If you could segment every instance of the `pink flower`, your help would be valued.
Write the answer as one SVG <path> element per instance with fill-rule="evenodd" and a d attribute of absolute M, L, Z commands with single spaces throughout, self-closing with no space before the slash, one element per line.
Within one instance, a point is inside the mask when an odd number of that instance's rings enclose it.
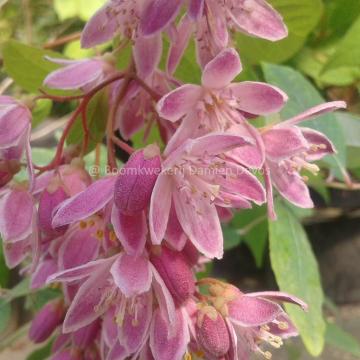
<path fill-rule="evenodd" d="M 125 38 L 131 39 L 134 43 L 133 48 L 134 59 L 138 75 L 144 79 L 150 76 L 156 68 L 160 60 L 162 51 L 162 39 L 160 34 L 148 37 L 141 36 L 138 31 L 139 23 L 143 8 L 143 0 L 109 0 L 103 7 L 99 9 L 86 25 L 82 33 L 81 44 L 83 48 L 90 48 L 110 40 L 119 33 Z"/>
<path fill-rule="evenodd" d="M 296 126 L 298 123 L 308 120 L 326 113 L 347 107 L 344 102 L 339 101 L 337 102 L 331 102 L 316 106 L 290 119 L 268 127 L 261 130 L 261 134 L 264 145 L 266 157 L 265 170 L 265 178 L 267 190 L 267 198 L 269 210 L 269 216 L 274 219 L 276 216 L 273 208 L 272 191 L 272 185 L 274 185 L 281 195 L 289 201 L 299 207 L 305 208 L 309 208 L 313 207 L 313 203 L 310 197 L 309 190 L 306 184 L 306 178 L 300 175 L 300 170 L 305 169 L 315 174 L 319 171 L 318 165 L 312 164 L 312 162 L 320 159 L 327 155 L 337 153 L 331 141 L 324 134 L 309 128 Z"/>
<path fill-rule="evenodd" d="M 193 138 L 214 131 L 224 131 L 240 124 L 246 129 L 241 129 L 241 134 L 246 134 L 247 125 L 243 113 L 249 113 L 257 115 L 266 115 L 277 112 L 281 109 L 287 100 L 287 96 L 279 88 L 258 82 L 230 83 L 240 73 L 242 68 L 239 56 L 234 49 L 230 48 L 224 50 L 205 66 L 202 76 L 202 85 L 187 84 L 179 87 L 164 96 L 158 103 L 157 107 L 160 117 L 175 122 L 182 119 L 182 123 L 174 136 L 169 143 L 167 151 L 172 151 L 189 137 Z M 247 162 L 254 163 L 254 159 L 248 159 Z"/>
<path fill-rule="evenodd" d="M 223 253 L 223 238 L 216 206 L 226 207 L 245 208 L 251 207 L 250 201 L 260 204 L 264 202 L 265 198 L 264 190 L 260 182 L 249 171 L 226 158 L 226 154 L 229 150 L 249 143 L 247 138 L 240 136 L 222 133 L 213 133 L 199 138 L 187 141 L 174 151 L 169 153 L 162 165 L 162 171 L 157 180 L 151 198 L 149 217 L 150 234 L 154 244 L 161 243 L 169 226 L 176 227 L 180 224 L 182 230 L 199 251 L 209 258 L 221 258 Z"/>

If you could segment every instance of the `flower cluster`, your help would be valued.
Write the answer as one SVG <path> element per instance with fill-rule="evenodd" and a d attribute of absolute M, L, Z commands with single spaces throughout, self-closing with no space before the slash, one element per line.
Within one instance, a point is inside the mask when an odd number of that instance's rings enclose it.
<path fill-rule="evenodd" d="M 33 166 L 29 144 L 31 113 L 27 106 L 9 97 L 0 97 L 0 226 L 7 265 L 12 268 L 24 263 L 24 272 L 31 274 L 31 288 L 36 289 L 53 283 L 62 288 L 63 297 L 47 304 L 34 318 L 29 337 L 37 343 L 54 336 L 52 360 L 104 359 L 108 360 L 133 359 L 179 360 L 196 358 L 236 360 L 247 360 L 253 352 L 272 358 L 267 346 L 280 347 L 283 339 L 297 335 L 296 328 L 280 305 L 285 302 L 296 304 L 306 311 L 307 305 L 295 296 L 274 291 L 245 294 L 234 286 L 212 278 L 196 281 L 196 275 L 210 259 L 223 257 L 223 236 L 220 223 L 231 218 L 233 209 L 244 209 L 267 203 L 270 219 L 276 218 L 273 202 L 273 190 L 298 207 L 313 207 L 302 168 L 316 174 L 319 169 L 313 162 L 337 151 L 324 134 L 298 124 L 322 114 L 346 107 L 343 102 L 324 103 L 288 120 L 258 128 L 250 121 L 255 117 L 279 113 L 288 99 L 282 90 L 261 82 L 232 82 L 243 69 L 238 53 L 231 45 L 231 33 L 236 30 L 272 41 L 284 38 L 288 33 L 280 15 L 263 0 L 109 0 L 88 22 L 82 34 L 82 47 L 92 47 L 118 37 L 132 49 L 132 59 L 127 71 L 118 71 L 116 64 L 117 49 L 112 53 L 78 61 L 48 58 L 62 67 L 47 76 L 43 84 L 50 88 L 81 91 L 81 95 L 51 98 L 55 100 L 80 100 L 80 104 L 68 122 L 53 161 L 43 168 Z M 108 104 L 110 111 L 106 134 L 109 166 L 117 167 L 114 151 L 115 144 L 130 153 L 129 159 L 120 173 L 93 179 L 85 169 L 83 160 L 64 150 L 66 136 L 79 115 L 86 119 L 86 108 L 93 96 L 105 87 L 109 88 Z M 201 85 L 180 83 L 173 75 L 192 35 L 196 41 L 197 60 L 202 69 Z M 156 143 L 136 150 L 114 136 L 117 129 L 126 141 L 145 126 L 145 136 L 153 126 L 157 126 L 165 146 L 162 151 Z M 164 33 L 170 38 L 170 44 L 165 72 L 159 69 Z M 29 169 L 29 181 L 20 183 L 12 178 L 22 166 L 23 152 Z M 83 154 L 88 144 L 86 127 L 84 127 Z M 260 169 L 264 175 L 262 180 L 252 173 Z"/>

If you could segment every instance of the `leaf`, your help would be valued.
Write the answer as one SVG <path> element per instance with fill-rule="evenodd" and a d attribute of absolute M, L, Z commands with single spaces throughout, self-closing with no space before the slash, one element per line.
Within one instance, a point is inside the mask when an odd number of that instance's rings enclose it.
<path fill-rule="evenodd" d="M 58 68 L 59 66 L 44 59 L 45 54 L 46 55 L 57 58 L 63 58 L 61 54 L 51 51 L 44 50 L 23 44 L 14 40 L 10 40 L 3 45 L 3 53 L 4 67 L 7 74 L 14 79 L 17 85 L 21 86 L 25 90 L 29 92 L 37 92 L 42 85 L 43 81 L 48 74 Z"/>
<path fill-rule="evenodd" d="M 103 0 L 54 0 L 54 4 L 55 10 L 60 19 L 63 20 L 74 17 L 78 17 L 85 21 L 89 20 L 92 15 L 107 1 Z"/>
<path fill-rule="evenodd" d="M 360 116 L 355 114 L 353 114 L 346 112 L 348 113 L 337 113 L 336 116 L 338 120 L 338 121 L 342 128 L 345 136 L 346 145 L 349 146 L 356 147 L 360 147 Z"/>
<path fill-rule="evenodd" d="M 26 299 L 26 303 L 25 307 L 33 310 L 38 311 L 46 304 L 51 300 L 52 300 L 61 296 L 61 291 L 58 289 L 48 288 L 44 288 L 30 294 L 29 295 Z"/>
<path fill-rule="evenodd" d="M 297 327 L 308 351 L 314 356 L 318 356 L 323 351 L 325 332 L 325 323 L 322 315 L 323 295 L 317 261 L 312 250 L 306 234 L 303 228 L 290 209 L 281 202 L 277 200 L 276 207 L 278 217 L 277 221 L 269 223 L 270 257 L 273 270 L 280 290 L 293 294 L 304 300 L 309 306 L 309 311 L 306 313 L 293 305 L 286 305 L 286 308 L 291 318 Z"/>
<path fill-rule="evenodd" d="M 324 68 L 322 72 L 322 77 L 325 77 L 334 72 L 340 77 L 343 76 L 347 76 L 349 79 L 348 84 L 350 84 L 359 79 L 360 79 L 360 49 L 359 45 L 360 41 L 360 15 L 343 38 L 339 44 L 336 51 L 330 58 Z"/>
<path fill-rule="evenodd" d="M 250 37 L 246 35 L 236 34 L 235 38 L 236 44 L 239 49 L 241 56 L 245 59 L 254 63 L 258 63 L 262 61 L 275 62 L 282 62 L 292 57 L 304 44 L 308 35 L 315 27 L 321 18 L 323 7 L 321 0 L 272 0 L 268 2 L 278 10 L 283 17 L 289 31 L 289 36 L 281 41 L 275 42 Z"/>
<path fill-rule="evenodd" d="M 252 253 L 254 257 L 256 264 L 259 269 L 263 264 L 265 251 L 266 249 L 268 233 L 268 229 L 266 213 L 266 206 L 259 207 L 255 206 L 252 209 L 239 211 L 231 222 L 231 225 L 237 229 L 238 237 L 248 246 Z"/>
<path fill-rule="evenodd" d="M 331 323 L 327 323 L 326 330 L 326 342 L 331 345 L 347 352 L 355 356 L 356 357 L 360 357 L 360 343 L 351 335 L 335 324 Z"/>
<path fill-rule="evenodd" d="M 289 97 L 289 101 L 281 112 L 281 116 L 284 120 L 300 113 L 309 108 L 324 102 L 324 100 L 315 87 L 299 72 L 289 67 L 279 65 L 267 64 L 263 64 L 262 67 L 266 81 L 281 88 Z M 345 139 L 342 128 L 334 114 L 328 114 L 317 117 L 316 119 L 301 123 L 307 127 L 320 131 L 330 138 L 337 150 L 337 154 L 325 157 L 323 161 L 331 167 L 331 169 L 336 170 L 336 174 L 339 178 L 343 178 L 342 173 L 346 165 L 346 152 Z"/>
<path fill-rule="evenodd" d="M 52 107 L 52 101 L 48 99 L 38 99 L 36 102 L 35 106 L 32 111 L 32 128 L 34 128 L 39 125 L 42 121 L 44 121 L 49 114 L 50 114 Z"/>
<path fill-rule="evenodd" d="M 3 300 L 4 299 L 0 299 L 0 334 L 6 329 L 10 320 L 11 316 L 11 305 Z"/>
<path fill-rule="evenodd" d="M 6 265 L 4 257 L 3 250 L 2 240 L 0 237 L 0 288 L 2 287 L 6 287 L 8 283 L 10 275 L 10 272 Z"/>
<path fill-rule="evenodd" d="M 223 234 L 224 240 L 224 250 L 227 251 L 235 248 L 239 245 L 240 245 L 242 239 L 241 238 L 237 230 L 230 225 L 225 223 L 222 227 Z"/>
<path fill-rule="evenodd" d="M 51 354 L 51 352 L 53 341 L 50 341 L 49 343 L 39 349 L 36 350 L 29 355 L 26 359 L 27 360 L 44 360 L 49 358 Z"/>
<path fill-rule="evenodd" d="M 87 149 L 87 153 L 95 149 L 97 143 L 101 143 L 105 133 L 107 119 L 109 106 L 108 105 L 108 94 L 106 90 L 102 90 L 95 95 L 89 103 L 87 108 L 86 117 L 87 121 L 87 125 L 89 132 L 89 145 Z M 84 133 L 82 121 L 81 117 L 78 117 L 74 126 L 73 126 L 67 139 L 67 144 L 79 144 L 81 145 L 84 138 Z"/>

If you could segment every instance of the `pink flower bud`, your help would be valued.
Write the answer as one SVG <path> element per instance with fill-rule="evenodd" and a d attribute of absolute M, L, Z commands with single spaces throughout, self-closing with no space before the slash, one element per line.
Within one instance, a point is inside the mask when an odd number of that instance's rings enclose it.
<path fill-rule="evenodd" d="M 53 210 L 62 202 L 68 198 L 68 194 L 67 194 L 61 181 L 57 175 L 52 180 L 46 189 L 42 193 L 40 198 L 38 211 L 39 219 L 39 226 L 42 231 L 49 235 L 58 232 L 58 229 L 54 230 L 51 223 Z"/>
<path fill-rule="evenodd" d="M 115 204 L 122 213 L 129 215 L 133 215 L 143 210 L 148 205 L 151 195 L 154 186 L 161 167 L 161 161 L 159 149 L 156 145 L 150 145 L 142 150 L 135 152 L 130 158 L 122 170 L 115 184 L 114 198 Z"/>
<path fill-rule="evenodd" d="M 227 354 L 230 348 L 230 337 L 228 329 L 224 320 L 222 316 L 218 313 L 214 307 L 210 306 L 205 306 L 200 310 L 198 312 L 198 317 L 196 326 L 197 336 L 198 341 L 204 352 L 211 355 L 212 357 L 221 358 Z"/>
<path fill-rule="evenodd" d="M 36 315 L 32 322 L 29 332 L 29 337 L 32 341 L 36 343 L 40 343 L 44 341 L 49 338 L 55 329 L 62 323 L 64 316 L 65 312 L 61 301 L 56 300 L 49 303 L 44 306 Z"/>
<path fill-rule="evenodd" d="M 194 276 L 185 257 L 181 253 L 171 250 L 166 247 L 162 247 L 160 255 L 154 254 L 151 255 L 151 261 L 161 276 L 170 292 L 178 304 L 185 302 L 195 291 L 195 287 Z"/>

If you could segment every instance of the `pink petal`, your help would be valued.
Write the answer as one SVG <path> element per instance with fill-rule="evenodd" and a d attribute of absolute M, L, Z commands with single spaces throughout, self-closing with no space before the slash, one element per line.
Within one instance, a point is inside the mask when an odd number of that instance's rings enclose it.
<path fill-rule="evenodd" d="M 110 267 L 117 257 L 117 255 L 110 258 L 95 260 L 83 265 L 73 268 L 58 272 L 48 277 L 47 283 L 58 282 L 69 282 L 76 281 L 82 279 L 91 275 L 95 272 L 109 271 Z"/>
<path fill-rule="evenodd" d="M 119 329 L 119 336 L 120 342 L 125 348 L 128 354 L 133 353 L 138 351 L 140 347 L 145 341 L 148 334 L 149 329 L 153 313 L 153 306 L 152 291 L 147 293 L 136 297 L 136 302 L 134 306 L 135 312 L 131 310 L 131 308 L 126 311 L 122 325 Z"/>
<path fill-rule="evenodd" d="M 147 6 L 142 14 L 140 26 L 140 30 L 143 35 L 150 35 L 160 31 L 164 29 L 176 16 L 182 3 L 182 0 L 174 0 L 170 1 L 166 0 L 150 0 Z"/>
<path fill-rule="evenodd" d="M 274 161 L 280 161 L 284 159 L 289 158 L 307 150 L 309 147 L 308 143 L 304 137 L 302 133 L 298 127 L 292 126 L 294 127 L 275 127 L 267 131 L 262 134 L 262 138 L 264 142 L 266 151 L 266 156 Z"/>
<path fill-rule="evenodd" d="M 219 89 L 223 88 L 229 84 L 241 71 L 242 67 L 239 56 L 235 49 L 231 48 L 228 48 L 219 53 L 217 56 L 206 65 L 203 71 L 202 78 L 202 84 L 206 87 L 212 89 Z"/>
<path fill-rule="evenodd" d="M 298 173 L 290 174 L 288 173 L 288 169 L 283 167 L 276 164 L 271 163 L 270 168 L 271 176 L 273 183 L 276 188 L 285 199 L 299 207 L 304 208 L 312 208 L 314 205 L 311 199 L 308 187 Z"/>
<path fill-rule="evenodd" d="M 107 306 L 100 306 L 102 301 L 104 300 L 104 295 L 109 295 L 108 268 L 92 273 L 94 274 L 82 284 L 71 304 L 67 312 L 63 325 L 63 332 L 68 333 L 73 332 L 91 323 L 104 313 L 107 309 Z"/>
<path fill-rule="evenodd" d="M 248 327 L 260 326 L 268 323 L 272 321 L 283 312 L 282 308 L 277 304 L 266 300 L 245 295 L 239 295 L 236 299 L 231 301 L 227 303 L 229 314 L 230 321 L 236 324 L 241 326 Z"/>
<path fill-rule="evenodd" d="M 341 109 L 345 109 L 347 106 L 345 102 L 341 101 L 335 101 L 333 102 L 329 102 L 315 106 L 296 116 L 281 123 L 281 126 L 295 125 L 303 121 L 304 121 L 310 120 L 321 115 Z"/>
<path fill-rule="evenodd" d="M 56 212 L 53 218 L 52 224 L 54 228 L 72 223 L 90 216 L 94 214 L 100 210 L 112 199 L 113 195 L 114 184 L 116 180 L 116 176 L 110 176 L 112 177 L 103 178 L 94 182 L 86 190 L 71 198 L 63 202 L 62 204 Z"/>
<path fill-rule="evenodd" d="M 84 28 L 82 33 L 81 42 L 81 47 L 86 48 L 91 48 L 112 39 L 115 35 L 118 27 L 117 22 L 116 16 L 111 13 L 112 7 L 112 1 L 108 1 L 104 6 L 97 11 L 87 23 Z"/>
<path fill-rule="evenodd" d="M 148 291 L 151 285 L 152 277 L 149 261 L 144 257 L 136 257 L 121 253 L 113 264 L 110 271 L 113 277 L 114 281 L 117 286 L 126 297 L 132 297 L 136 295 L 141 294 Z"/>
<path fill-rule="evenodd" d="M 221 50 L 227 47 L 229 43 L 229 37 L 227 20 L 223 10 L 223 4 L 216 1 L 207 1 L 206 4 L 206 15 L 205 13 L 206 23 L 208 28 L 208 32 L 211 38 L 211 42 L 215 44 L 218 49 Z M 213 52 L 213 56 L 218 54 Z"/>
<path fill-rule="evenodd" d="M 228 88 L 232 96 L 236 98 L 238 104 L 238 108 L 246 112 L 257 115 L 264 115 L 279 112 L 283 107 L 288 98 L 284 92 L 278 88 L 264 83 L 247 81 L 245 82 L 230 84 Z"/>
<path fill-rule="evenodd" d="M 109 354 L 107 355 L 106 360 L 125 360 L 128 356 L 128 354 L 125 348 L 117 341 L 110 350 Z"/>
<path fill-rule="evenodd" d="M 314 151 L 311 147 L 307 152 L 306 159 L 308 161 L 315 161 L 320 159 L 327 155 L 336 153 L 336 149 L 328 137 L 321 133 L 315 130 L 308 128 L 301 127 L 302 134 L 310 145 L 316 145 L 318 146 Z"/>
<path fill-rule="evenodd" d="M 114 228 L 115 233 L 124 248 L 127 253 L 135 256 L 140 254 L 143 252 L 146 240 L 148 230 L 147 228 L 145 212 L 141 212 L 137 214 L 132 216 L 123 214 L 113 205 L 111 217 L 111 222 Z"/>
<path fill-rule="evenodd" d="M 152 284 L 159 307 L 162 316 L 166 318 L 170 324 L 175 324 L 176 320 L 175 306 L 173 298 L 161 277 L 153 265 L 151 265 L 153 276 L 153 284 Z"/>
<path fill-rule="evenodd" d="M 116 322 L 115 307 L 112 307 L 107 311 L 103 317 L 102 328 L 102 336 L 105 342 L 108 347 L 112 347 L 114 344 L 118 339 L 118 330 L 119 328 Z"/>
<path fill-rule="evenodd" d="M 280 14 L 276 11 L 264 0 L 252 0 L 251 2 L 245 1 L 238 2 L 238 5 L 229 10 L 228 12 L 237 27 L 238 27 L 247 34 L 274 41 L 280 40 L 284 38 L 289 34 Z"/>
<path fill-rule="evenodd" d="M 197 85 L 186 84 L 170 92 L 160 99 L 157 105 L 157 109 L 159 116 L 163 118 L 174 122 L 180 119 L 184 115 L 194 108 L 196 104 L 201 98 L 203 94 L 203 88 Z"/>
<path fill-rule="evenodd" d="M 199 251 L 209 258 L 216 258 L 221 259 L 223 255 L 223 237 L 219 219 L 215 205 L 210 203 L 208 199 L 199 198 L 194 200 L 194 203 L 187 203 L 184 195 L 177 191 L 173 193 L 174 199 L 174 203 L 178 219 L 184 231 L 191 241 Z"/>
<path fill-rule="evenodd" d="M 0 199 L 0 232 L 5 242 L 13 242 L 24 239 L 31 234 L 34 210 L 34 201 L 31 195 L 27 191 L 19 190 L 11 190 Z"/>
<path fill-rule="evenodd" d="M 263 169 L 265 186 L 266 190 L 267 210 L 267 212 L 269 219 L 274 221 L 278 218 L 275 212 L 273 194 L 273 187 L 271 177 L 270 169 L 265 162 Z"/>
<path fill-rule="evenodd" d="M 177 217 L 174 205 L 172 205 L 170 211 L 169 215 L 169 219 L 167 225 L 165 236 L 165 238 L 168 244 L 174 249 L 178 251 L 181 251 L 184 247 L 185 245 L 187 240 L 187 236 L 185 234 Z"/>
<path fill-rule="evenodd" d="M 101 324 L 100 319 L 96 320 L 90 324 L 78 330 L 74 333 L 73 334 L 73 341 L 76 346 L 82 349 L 89 348 L 96 339 L 100 329 L 101 329 Z"/>
<path fill-rule="evenodd" d="M 180 21 L 177 30 L 177 35 L 174 41 L 172 41 L 169 51 L 167 62 L 167 71 L 169 74 L 173 74 L 178 66 L 185 51 L 189 42 L 190 37 L 193 32 L 193 24 L 190 20 L 188 16 L 184 15 Z M 200 1 L 195 0 L 199 3 Z"/>
<path fill-rule="evenodd" d="M 149 215 L 149 225 L 152 243 L 159 245 L 162 241 L 164 237 L 168 222 L 170 209 L 171 205 L 172 183 L 170 176 L 164 174 L 160 174 L 155 184 L 152 195 L 151 199 Z"/>
<path fill-rule="evenodd" d="M 203 14 L 204 0 L 190 0 L 189 8 L 188 13 L 192 20 L 198 20 L 199 17 Z"/>
<path fill-rule="evenodd" d="M 297 297 L 293 295 L 284 292 L 274 291 L 264 291 L 262 292 L 258 292 L 250 293 L 246 294 L 246 296 L 263 298 L 267 299 L 271 301 L 281 302 L 285 302 L 295 304 L 300 306 L 303 310 L 307 310 L 308 309 L 308 305 L 303 301 Z"/>
<path fill-rule="evenodd" d="M 98 60 L 82 60 L 72 65 L 61 68 L 51 73 L 45 78 L 44 83 L 47 87 L 51 88 L 68 90 L 75 89 L 79 89 L 85 87 L 93 82 L 102 75 L 103 69 L 103 62 Z"/>
<path fill-rule="evenodd" d="M 55 273 L 58 269 L 57 263 L 54 259 L 50 258 L 45 260 L 41 262 L 37 268 L 36 273 L 32 274 L 31 281 L 31 289 L 37 289 L 42 287 L 45 286 L 47 278 L 51 275 Z"/>
<path fill-rule="evenodd" d="M 295 326 L 285 312 L 282 315 L 278 316 L 276 320 L 279 322 L 288 324 L 286 329 L 284 329 L 279 327 L 278 324 L 273 323 L 269 323 L 268 325 L 270 329 L 269 330 L 270 333 L 283 339 L 287 339 L 291 337 L 294 337 L 299 335 L 299 333 Z"/>
<path fill-rule="evenodd" d="M 179 309 L 176 312 L 176 321 L 175 328 L 171 329 L 159 310 L 156 310 L 153 321 L 151 325 L 150 336 L 150 345 L 153 355 L 156 360 L 181 360 L 185 354 L 189 340 L 189 334 L 184 317 Z"/>
<path fill-rule="evenodd" d="M 135 40 L 135 44 L 133 50 L 134 59 L 136 67 L 137 73 L 141 78 L 146 79 L 154 72 L 158 65 L 161 57 L 162 51 L 162 38 L 160 34 L 149 37 L 140 37 Z"/>
<path fill-rule="evenodd" d="M 22 136 L 30 126 L 31 116 L 29 110 L 24 106 L 15 104 L 2 107 L 0 107 L 0 149 L 7 148 L 18 144 Z"/>
<path fill-rule="evenodd" d="M 8 268 L 12 269 L 19 265 L 26 257 L 28 255 L 30 248 L 30 242 L 29 238 L 25 238 L 24 240 L 21 240 L 14 243 L 9 243 L 3 242 L 3 250 L 4 254 L 5 262 Z"/>

